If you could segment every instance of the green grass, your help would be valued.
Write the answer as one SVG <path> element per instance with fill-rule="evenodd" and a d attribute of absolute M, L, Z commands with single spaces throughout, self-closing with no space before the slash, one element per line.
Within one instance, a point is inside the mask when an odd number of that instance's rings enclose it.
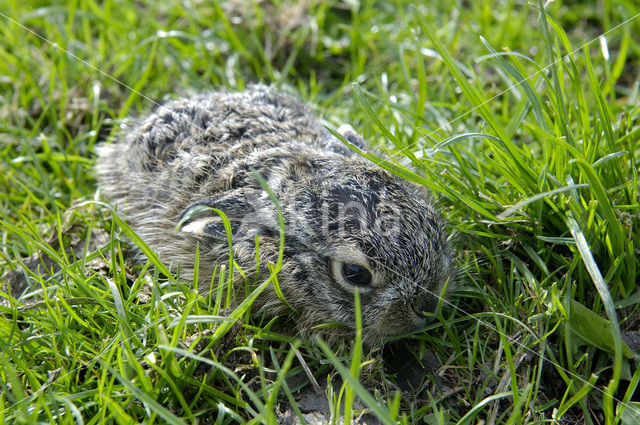
<path fill-rule="evenodd" d="M 634 1 L 552 1 L 541 15 L 539 1 L 442 2 L 416 7 L 407 2 L 202 2 L 0 2 L 0 274 L 25 266 L 33 254 L 50 258 L 30 275 L 32 286 L 22 299 L 12 297 L 5 273 L 0 295 L 0 423 L 276 423 L 284 409 L 302 416 L 298 390 L 313 392 L 305 367 L 314 375 L 338 421 L 341 401 L 346 399 L 346 413 L 358 417 L 363 406 L 384 423 L 540 423 L 637 424 L 640 411 L 638 356 L 622 341 L 621 334 L 639 329 L 640 224 L 640 38 L 640 6 Z M 134 267 L 125 257 L 128 240 L 144 245 L 97 197 L 92 169 L 95 144 L 112 138 L 125 117 L 143 114 L 170 97 L 224 87 L 239 89 L 254 81 L 289 85 L 315 106 L 332 129 L 348 122 L 379 149 L 367 155 L 376 163 L 431 189 L 447 221 L 458 255 L 459 275 L 428 329 L 411 337 L 420 354 L 430 350 L 441 367 L 425 376 L 424 392 L 402 395 L 382 366 L 382 351 L 367 352 L 357 343 L 331 347 L 299 340 L 282 332 L 282 322 L 249 317 L 250 302 L 226 306 L 216 294 L 201 298 L 188 283 L 173 277 L 145 247 L 150 264 Z M 220 269 L 220 292 L 228 289 L 229 266 Z"/>

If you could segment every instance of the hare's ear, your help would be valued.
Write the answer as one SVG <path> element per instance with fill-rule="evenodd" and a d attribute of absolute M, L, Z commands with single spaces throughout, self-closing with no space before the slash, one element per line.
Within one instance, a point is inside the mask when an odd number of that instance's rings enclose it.
<path fill-rule="evenodd" d="M 259 191 L 251 189 L 239 189 L 229 193 L 214 197 L 197 201 L 188 206 L 181 215 L 178 224 L 179 231 L 200 238 L 210 238 L 220 240 L 227 240 L 227 229 L 222 218 L 222 213 L 228 219 L 231 233 L 233 237 L 248 237 L 252 239 L 255 234 L 273 234 L 273 227 L 270 222 L 268 204 L 263 200 Z"/>

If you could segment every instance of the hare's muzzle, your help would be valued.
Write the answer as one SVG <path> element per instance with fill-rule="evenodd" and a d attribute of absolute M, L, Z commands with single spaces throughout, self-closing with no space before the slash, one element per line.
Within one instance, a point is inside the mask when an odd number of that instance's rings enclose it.
<path fill-rule="evenodd" d="M 421 318 L 425 318 L 429 314 L 434 312 L 436 308 L 437 304 L 437 300 L 434 298 L 422 298 L 415 300 L 411 307 L 415 314 Z"/>

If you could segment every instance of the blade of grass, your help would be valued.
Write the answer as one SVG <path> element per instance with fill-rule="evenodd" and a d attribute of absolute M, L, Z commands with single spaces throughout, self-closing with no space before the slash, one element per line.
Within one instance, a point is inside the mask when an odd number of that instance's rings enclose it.
<path fill-rule="evenodd" d="M 509 74 L 516 82 L 516 87 L 521 87 L 524 91 L 533 109 L 534 115 L 540 127 L 541 127 L 546 131 L 548 131 L 547 124 L 543 114 L 539 96 L 535 92 L 529 83 L 531 76 L 525 77 L 512 65 L 506 60 L 502 58 L 502 55 L 498 53 L 484 37 L 480 36 L 480 40 L 491 54 L 476 59 L 476 63 L 486 58 L 490 58 L 496 61 L 499 67 Z"/>
<path fill-rule="evenodd" d="M 354 292 L 354 304 L 355 318 L 356 332 L 352 350 L 352 356 L 350 370 L 351 377 L 358 382 L 360 373 L 362 353 L 362 324 L 360 304 L 360 295 L 357 289 Z M 351 423 L 352 417 L 352 411 L 355 394 L 353 387 L 347 385 L 345 390 L 344 411 L 344 417 L 346 422 Z"/>
<path fill-rule="evenodd" d="M 603 402 L 606 424 L 613 424 L 613 420 L 615 416 L 613 408 L 613 402 L 619 383 L 622 367 L 623 345 L 618 320 L 612 298 L 608 288 L 601 274 L 582 231 L 570 212 L 568 212 L 566 219 L 569 228 L 576 242 L 577 247 L 585 265 L 599 294 L 610 322 L 610 326 L 614 344 L 614 363 L 613 374 L 608 385 L 605 389 L 605 396 Z"/>
<path fill-rule="evenodd" d="M 565 100 L 557 65 L 558 59 L 555 53 L 548 26 L 547 15 L 542 0 L 538 0 L 538 9 L 540 13 L 540 24 L 544 38 L 546 42 L 547 53 L 549 60 L 554 84 L 555 102 L 555 108 L 559 113 L 560 125 L 564 136 L 570 145 L 574 145 L 572 134 L 568 126 L 568 113 L 567 113 Z"/>

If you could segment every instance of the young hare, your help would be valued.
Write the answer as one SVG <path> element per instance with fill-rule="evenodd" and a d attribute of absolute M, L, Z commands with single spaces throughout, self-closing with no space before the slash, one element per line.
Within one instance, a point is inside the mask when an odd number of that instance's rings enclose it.
<path fill-rule="evenodd" d="M 97 173 L 102 193 L 117 205 L 117 211 L 165 263 L 180 270 L 183 277 L 192 278 L 196 247 L 199 243 L 199 291 L 210 291 L 214 267 L 228 263 L 228 243 L 224 224 L 213 208 L 223 211 L 230 220 L 235 261 L 245 270 L 256 271 L 256 234 L 259 241 L 260 279 L 269 276 L 268 262 L 278 260 L 280 229 L 276 207 L 253 174 L 260 173 L 280 203 L 285 224 L 284 258 L 278 280 L 285 299 L 298 313 L 297 331 L 308 336 L 319 334 L 330 338 L 354 334 L 354 290 L 359 290 L 364 339 L 372 343 L 425 325 L 424 312 L 433 311 L 442 288 L 451 271 L 453 261 L 443 222 L 424 192 L 359 156 L 328 132 L 304 105 L 291 96 L 259 84 L 239 93 L 216 92 L 173 101 L 160 107 L 114 143 L 100 146 Z M 288 314 L 292 311 L 278 298 L 273 287 L 268 287 L 253 304 L 257 311 L 271 315 Z M 364 149 L 364 142 L 349 127 L 342 131 L 344 138 Z M 336 322 L 345 325 L 314 330 L 317 325 Z M 196 214 L 188 214 L 197 206 L 206 206 Z"/>

